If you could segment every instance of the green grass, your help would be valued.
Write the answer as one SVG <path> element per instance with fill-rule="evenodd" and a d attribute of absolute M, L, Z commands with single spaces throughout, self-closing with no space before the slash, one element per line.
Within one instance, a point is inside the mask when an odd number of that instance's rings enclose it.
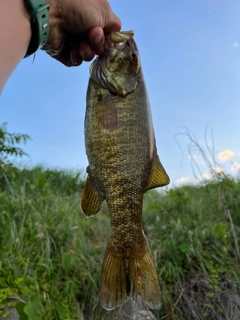
<path fill-rule="evenodd" d="M 37 320 L 114 319 L 116 312 L 109 312 L 102 310 L 98 303 L 101 269 L 105 247 L 109 231 L 109 220 L 106 207 L 92 219 L 86 219 L 80 211 L 80 196 L 84 183 L 82 173 L 52 170 L 39 167 L 20 170 L 9 165 L 1 166 L 0 184 L 0 311 L 7 305 L 13 305 L 17 307 L 22 319 Z M 157 318 L 162 319 L 190 320 L 195 319 L 240 319 L 240 255 L 239 251 L 240 241 L 240 182 L 221 175 L 217 180 L 204 185 L 167 189 L 159 193 L 153 190 L 146 194 L 143 208 L 144 216 L 143 226 L 157 266 L 163 293 L 163 307 L 160 313 L 154 313 Z"/>

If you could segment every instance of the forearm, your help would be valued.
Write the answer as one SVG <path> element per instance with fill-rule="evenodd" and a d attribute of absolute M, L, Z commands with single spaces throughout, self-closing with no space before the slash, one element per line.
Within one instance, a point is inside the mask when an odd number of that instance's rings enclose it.
<path fill-rule="evenodd" d="M 12 72 L 17 65 L 20 61 L 25 55 L 30 41 L 31 35 L 31 28 L 29 16 L 26 10 L 23 0 L 9 0 L 5 1 L 0 1 L 0 66 L 0 94 L 2 90 L 5 83 Z"/>
<path fill-rule="evenodd" d="M 33 23 L 33 41 L 30 42 L 32 33 L 31 29 L 30 18 L 25 7 L 24 0 L 0 0 L 0 94 L 9 76 L 20 61 L 25 56 L 30 43 L 30 54 L 37 50 L 36 41 L 41 41 L 38 47 L 42 47 L 49 55 L 61 62 L 67 66 L 75 66 L 79 65 L 84 61 L 91 61 L 95 55 L 99 55 L 105 51 L 106 38 L 105 36 L 112 32 L 121 30 L 121 22 L 118 17 L 114 14 L 107 0 L 44 0 L 50 4 L 49 19 L 49 24 L 44 24 L 40 30 Z M 38 32 L 46 29 L 50 24 L 50 30 L 40 35 L 35 33 L 36 28 Z M 40 18 L 40 20 L 47 17 L 43 14 Z"/>

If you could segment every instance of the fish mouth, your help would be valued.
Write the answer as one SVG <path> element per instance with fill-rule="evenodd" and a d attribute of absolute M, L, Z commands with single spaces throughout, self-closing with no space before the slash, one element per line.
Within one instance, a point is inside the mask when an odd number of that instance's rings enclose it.
<path fill-rule="evenodd" d="M 113 32 L 108 35 L 108 37 L 106 37 L 106 41 L 105 48 L 104 52 L 97 57 L 90 66 L 89 70 L 90 72 L 91 77 L 94 79 L 96 83 L 105 88 L 107 89 L 112 93 L 116 95 L 117 91 L 114 86 L 110 84 L 104 71 L 102 67 L 102 65 L 103 61 L 107 59 L 112 50 L 123 50 L 126 46 L 128 42 L 128 41 L 132 41 L 134 36 L 134 32 L 131 30 L 129 31 Z"/>
<path fill-rule="evenodd" d="M 131 31 L 112 32 L 110 36 L 113 45 L 117 46 L 120 45 L 125 45 L 126 41 L 128 40 L 132 40 L 134 36 L 134 31 L 130 30 Z"/>
<path fill-rule="evenodd" d="M 98 62 L 107 58 L 111 50 L 112 49 L 116 49 L 120 50 L 124 49 L 128 41 L 133 40 L 134 35 L 134 31 L 130 30 L 131 31 L 126 31 L 114 32 L 110 33 L 106 38 L 105 48 L 104 52 L 97 57 Z"/>
<path fill-rule="evenodd" d="M 130 31 L 112 32 L 110 35 L 111 44 L 111 48 L 113 48 L 121 50 L 125 48 L 127 42 L 131 40 L 133 40 L 134 35 L 134 31 L 130 30 Z"/>

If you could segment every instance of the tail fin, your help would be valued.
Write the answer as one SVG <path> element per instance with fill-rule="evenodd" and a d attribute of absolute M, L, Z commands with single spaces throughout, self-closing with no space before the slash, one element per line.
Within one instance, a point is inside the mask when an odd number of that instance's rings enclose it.
<path fill-rule="evenodd" d="M 111 310 L 122 304 L 127 297 L 130 297 L 136 301 L 138 295 L 141 295 L 144 304 L 152 309 L 161 309 L 161 292 L 158 277 L 152 260 L 150 251 L 145 236 L 144 238 L 145 242 L 144 249 L 140 253 L 133 256 L 124 252 L 116 252 L 116 247 L 115 249 L 108 244 L 103 264 L 102 273 L 100 302 L 103 308 Z"/>

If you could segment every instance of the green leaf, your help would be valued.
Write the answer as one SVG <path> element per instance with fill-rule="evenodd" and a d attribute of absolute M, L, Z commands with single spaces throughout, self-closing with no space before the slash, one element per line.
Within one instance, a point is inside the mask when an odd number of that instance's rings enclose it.
<path fill-rule="evenodd" d="M 206 303 L 205 302 L 204 307 L 211 308 L 213 307 L 212 304 Z"/>
<path fill-rule="evenodd" d="M 178 248 L 184 253 L 186 253 L 188 251 L 189 247 L 186 243 L 180 243 L 182 244 L 178 245 Z"/>
<path fill-rule="evenodd" d="M 18 302 L 20 303 L 17 303 L 16 307 L 16 311 L 18 312 L 20 319 L 18 320 L 29 320 L 28 316 L 27 315 L 24 311 L 24 306 L 25 308 L 26 304 L 22 302 Z"/>
<path fill-rule="evenodd" d="M 17 156 L 22 157 L 23 155 L 27 155 L 22 149 L 16 146 L 22 143 L 26 144 L 27 140 L 31 140 L 29 136 L 25 134 L 21 134 L 11 133 L 7 132 L 7 125 L 8 124 L 4 123 L 0 126 L 0 165 L 8 163 L 8 161 L 6 160 L 8 156 Z"/>
<path fill-rule="evenodd" d="M 217 223 L 213 225 L 212 229 L 214 234 L 217 239 L 222 239 L 224 240 L 226 236 L 226 234 L 227 228 L 225 224 L 220 222 L 221 223 Z"/>
<path fill-rule="evenodd" d="M 64 309 L 65 308 L 63 308 L 59 305 L 56 307 L 58 315 L 61 320 L 65 320 L 67 317 L 67 315 Z"/>
<path fill-rule="evenodd" d="M 43 307 L 40 300 L 39 299 L 34 293 L 30 293 L 30 295 L 28 299 L 28 301 L 24 308 L 24 312 L 28 315 L 29 319 L 34 320 L 42 320 L 41 314 L 42 312 Z"/>
<path fill-rule="evenodd" d="M 209 291 L 206 295 L 206 296 L 211 298 L 214 297 L 214 293 L 210 292 Z"/>

